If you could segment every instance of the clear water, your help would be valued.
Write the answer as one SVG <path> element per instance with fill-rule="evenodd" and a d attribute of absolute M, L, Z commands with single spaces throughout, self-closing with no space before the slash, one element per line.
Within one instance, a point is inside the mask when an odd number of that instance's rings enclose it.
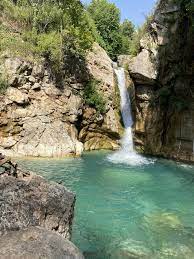
<path fill-rule="evenodd" d="M 194 167 L 165 160 L 150 160 L 149 164 L 139 166 L 116 164 L 111 163 L 107 159 L 107 153 L 103 152 L 93 152 L 84 154 L 83 158 L 70 158 L 57 160 L 47 159 L 20 160 L 19 163 L 24 167 L 32 170 L 46 177 L 47 179 L 61 182 L 66 186 L 77 194 L 77 198 L 72 240 L 84 253 L 87 258 L 97 259 L 154 258 L 177 258 L 182 259 L 187 258 L 191 259 L 194 258 Z"/>

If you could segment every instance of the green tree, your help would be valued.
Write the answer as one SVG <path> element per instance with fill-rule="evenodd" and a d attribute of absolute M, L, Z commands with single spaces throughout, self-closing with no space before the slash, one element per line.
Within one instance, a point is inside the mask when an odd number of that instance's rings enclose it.
<path fill-rule="evenodd" d="M 120 26 L 120 31 L 122 39 L 122 46 L 120 52 L 122 54 L 132 54 L 130 53 L 131 47 L 131 41 L 132 41 L 135 29 L 135 27 L 132 22 L 126 19 L 127 20 L 124 20 L 122 24 Z"/>
<path fill-rule="evenodd" d="M 96 25 L 97 29 L 105 44 L 105 48 L 110 56 L 115 60 L 116 56 L 120 53 L 120 51 L 122 44 L 122 38 L 120 32 L 120 12 L 118 8 L 112 3 L 110 3 L 106 0 L 93 0 L 89 6 L 88 5 L 88 10 Z"/>
<path fill-rule="evenodd" d="M 135 29 L 135 27 L 133 23 L 127 19 L 126 18 L 120 26 L 121 34 L 124 36 L 130 38 L 128 39 L 132 39 L 133 34 Z"/>

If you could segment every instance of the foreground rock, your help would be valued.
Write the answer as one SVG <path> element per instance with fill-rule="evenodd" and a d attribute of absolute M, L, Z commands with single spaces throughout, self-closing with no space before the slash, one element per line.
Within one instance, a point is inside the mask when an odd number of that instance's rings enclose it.
<path fill-rule="evenodd" d="M 67 240 L 71 237 L 72 222 L 74 214 L 75 195 L 63 186 L 55 183 L 50 183 L 41 177 L 33 174 L 30 172 L 25 172 L 18 168 L 17 164 L 12 162 L 10 159 L 1 154 L 0 155 L 0 258 L 66 258 L 79 259 L 83 258 L 82 254 L 72 243 Z"/>
<path fill-rule="evenodd" d="M 4 234 L 8 231 L 19 230 L 32 226 L 41 226 L 49 230 L 54 230 L 66 238 L 70 238 L 75 199 L 75 195 L 61 185 L 54 183 L 49 183 L 44 179 L 42 177 L 30 174 L 29 176 L 19 179 L 12 176 L 0 176 L 0 208 L 1 206 L 0 215 L 0 234 Z"/>
<path fill-rule="evenodd" d="M 9 258 L 22 259 L 26 258 L 31 259 L 37 259 L 41 258 L 54 259 L 58 258 L 63 259 L 83 259 L 84 257 L 76 247 L 69 241 L 57 234 L 40 227 L 30 227 L 30 228 L 18 231 L 10 232 L 6 235 L 0 238 L 0 258 Z"/>

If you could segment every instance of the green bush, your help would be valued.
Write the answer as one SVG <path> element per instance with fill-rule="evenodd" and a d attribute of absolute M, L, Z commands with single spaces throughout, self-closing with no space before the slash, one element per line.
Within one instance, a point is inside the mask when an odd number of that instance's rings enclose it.
<path fill-rule="evenodd" d="M 132 38 L 129 45 L 129 51 L 130 55 L 135 56 L 140 52 L 140 40 L 147 34 L 145 33 L 150 33 L 150 29 L 151 29 L 150 25 L 152 18 L 153 20 L 153 15 L 149 15 L 146 19 L 145 23 L 135 31 L 134 32 L 132 36 Z"/>
<path fill-rule="evenodd" d="M 4 94 L 8 87 L 9 86 L 7 80 L 5 79 L 0 75 L 0 94 Z"/>
<path fill-rule="evenodd" d="M 73 0 L 69 1 L 61 0 L 56 1 L 50 0 L 13 0 L 2 0 L 0 6 L 4 19 L 8 21 L 7 28 L 0 28 L 0 51 L 7 51 L 13 55 L 18 55 L 29 58 L 46 58 L 49 62 L 54 71 L 57 71 L 63 67 L 64 57 L 69 54 L 83 57 L 88 49 L 90 49 L 94 41 L 97 36 L 97 32 L 95 27 L 79 0 Z M 15 28 L 19 30 L 20 33 L 15 32 Z"/>
<path fill-rule="evenodd" d="M 108 0 L 93 0 L 90 4 L 87 9 L 95 23 L 97 29 L 100 35 L 103 40 L 104 46 L 106 50 L 112 59 L 115 59 L 116 57 L 120 52 L 121 44 L 120 23 L 120 12 L 116 5 L 107 1 Z"/>
<path fill-rule="evenodd" d="M 97 87 L 99 83 L 99 82 L 93 79 L 87 83 L 84 90 L 84 95 L 85 103 L 92 107 L 96 109 L 97 111 L 98 112 L 102 114 L 105 113 L 105 104 L 106 104 L 104 99 L 102 95 L 97 91 Z"/>

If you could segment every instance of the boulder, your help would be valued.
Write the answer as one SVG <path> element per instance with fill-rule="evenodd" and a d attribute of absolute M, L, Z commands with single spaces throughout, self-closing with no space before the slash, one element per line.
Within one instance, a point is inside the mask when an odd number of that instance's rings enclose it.
<path fill-rule="evenodd" d="M 148 50 L 144 49 L 138 54 L 138 56 L 134 58 L 130 66 L 129 67 L 130 74 L 136 84 L 154 84 L 157 77 L 157 71 L 154 62 L 151 60 L 150 53 Z"/>
<path fill-rule="evenodd" d="M 63 259 L 82 259 L 84 258 L 82 254 L 77 247 L 76 247 L 69 241 L 65 239 L 58 234 L 40 227 L 30 227 L 24 230 L 14 231 L 10 232 L 4 236 L 0 237 L 0 258 L 29 259 L 37 259 L 41 258 L 54 259 L 58 258 Z"/>
<path fill-rule="evenodd" d="M 75 195 L 63 186 L 55 183 L 49 183 L 42 177 L 31 174 L 30 175 L 22 179 L 11 176 L 2 175 L 0 178 L 0 227 L 0 235 L 4 235 L 9 231 L 15 231 L 24 229 L 33 226 L 41 226 L 48 230 L 52 230 L 57 232 L 66 238 L 70 238 L 74 211 Z"/>
<path fill-rule="evenodd" d="M 10 87 L 9 89 L 8 87 L 7 94 L 7 98 L 13 102 L 14 102 L 20 105 L 28 104 L 29 103 L 29 99 L 27 94 L 25 93 L 24 93 L 16 88 Z"/>
<path fill-rule="evenodd" d="M 133 58 L 132 56 L 128 55 L 119 55 L 118 58 L 117 63 L 119 64 L 117 65 L 126 69 L 128 69 L 129 65 L 131 62 Z"/>

